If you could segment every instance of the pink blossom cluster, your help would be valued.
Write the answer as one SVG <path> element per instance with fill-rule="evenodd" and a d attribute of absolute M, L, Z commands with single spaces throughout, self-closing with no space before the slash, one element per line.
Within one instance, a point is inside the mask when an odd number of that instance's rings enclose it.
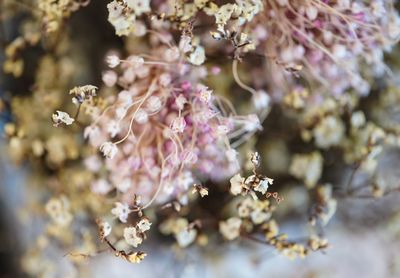
<path fill-rule="evenodd" d="M 107 157 L 105 165 L 108 174 L 101 176 L 101 166 L 96 155 L 86 160 L 88 168 L 99 173 L 99 179 L 91 186 L 94 192 L 105 194 L 116 188 L 122 195 L 122 201 L 129 202 L 134 194 L 138 194 L 149 204 L 156 200 L 161 201 L 178 196 L 195 183 L 207 179 L 216 180 L 229 177 L 238 171 L 239 164 L 236 150 L 232 148 L 230 143 L 261 128 L 257 115 L 238 116 L 229 102 L 216 94 L 201 81 L 211 74 L 216 74 L 214 69 L 209 70 L 204 66 L 195 66 L 187 62 L 181 43 L 179 47 L 168 43 L 152 49 L 151 54 L 129 56 L 126 60 L 121 60 L 117 57 L 108 57 L 107 61 L 114 69 L 103 73 L 103 81 L 107 87 L 118 87 L 117 95 L 111 98 L 110 105 L 99 115 L 93 117 L 93 123 L 85 129 L 85 137 Z"/>
<path fill-rule="evenodd" d="M 400 32 L 400 21 L 392 1 L 378 0 L 370 1 L 348 0 L 269 0 L 263 2 L 263 8 L 250 23 L 243 27 L 243 31 L 252 35 L 255 44 L 262 47 L 267 58 L 274 58 L 276 62 L 270 65 L 270 78 L 278 89 L 282 89 L 287 79 L 276 67 L 282 67 L 287 71 L 295 71 L 300 70 L 310 80 L 314 80 L 330 89 L 334 95 L 339 95 L 349 88 L 354 88 L 359 94 L 367 94 L 369 90 L 369 83 L 366 78 L 381 76 L 387 70 L 383 59 L 384 51 L 389 50 L 399 38 Z"/>

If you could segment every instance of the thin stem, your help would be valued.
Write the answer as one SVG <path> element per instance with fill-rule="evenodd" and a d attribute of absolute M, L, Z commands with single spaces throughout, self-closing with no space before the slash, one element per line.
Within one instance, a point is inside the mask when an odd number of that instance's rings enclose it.
<path fill-rule="evenodd" d="M 232 69 L 234 78 L 237 84 L 243 89 L 249 92 L 254 95 L 254 94 L 258 93 L 255 90 L 242 82 L 238 74 L 238 60 L 234 60 L 232 64 Z"/>

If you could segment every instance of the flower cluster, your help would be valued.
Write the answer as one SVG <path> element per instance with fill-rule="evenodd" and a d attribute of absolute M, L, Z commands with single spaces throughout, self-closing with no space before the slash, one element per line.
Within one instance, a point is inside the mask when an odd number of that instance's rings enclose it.
<path fill-rule="evenodd" d="M 398 14 L 393 8 L 393 1 L 373 1 L 366 3 L 357 0 L 333 1 L 291 1 L 283 0 L 253 1 L 238 1 L 220 6 L 215 14 L 215 20 L 218 25 L 218 30 L 227 30 L 232 29 L 241 34 L 249 37 L 251 42 L 259 49 L 264 52 L 265 56 L 273 61 L 269 66 L 270 79 L 275 85 L 276 90 L 280 91 L 283 89 L 280 83 L 285 81 L 285 72 L 293 73 L 301 70 L 301 74 L 309 80 L 318 82 L 328 88 L 333 95 L 341 94 L 350 87 L 364 95 L 369 93 L 369 82 L 365 79 L 374 76 L 381 76 L 385 73 L 386 68 L 383 58 L 384 51 L 390 49 L 398 39 L 400 34 L 400 22 Z M 369 67 L 367 71 L 359 65 L 366 63 Z"/>
<path fill-rule="evenodd" d="M 141 56 L 133 55 L 122 61 L 119 69 L 119 74 L 115 71 L 109 71 L 103 76 L 106 86 L 118 86 L 118 91 L 115 97 L 110 97 L 110 104 L 101 112 L 92 113 L 93 123 L 83 132 L 91 145 L 98 147 L 105 157 L 109 158 L 105 163 L 110 176 L 106 178 L 111 184 L 104 193 L 114 188 L 124 194 L 123 200 L 128 203 L 134 193 L 141 195 L 144 201 L 150 203 L 160 197 L 159 201 L 186 191 L 199 179 L 210 178 L 216 180 L 220 180 L 236 172 L 239 168 L 237 153 L 230 145 L 231 140 L 239 140 L 242 136 L 260 129 L 260 123 L 256 115 L 241 116 L 236 114 L 234 110 L 229 111 L 230 104 L 221 104 L 222 99 L 200 81 L 209 74 L 205 67 L 194 67 L 184 60 L 185 52 L 182 41 L 188 38 L 183 36 L 178 46 L 162 45 L 145 59 Z M 97 173 L 96 167 L 90 167 Z"/>
<path fill-rule="evenodd" d="M 23 269 L 33 276 L 63 275 L 48 254 L 67 251 L 68 264 L 75 265 L 104 251 L 104 244 L 116 256 L 134 264 L 142 261 L 147 254 L 140 250 L 148 239 L 165 241 L 165 236 L 175 239 L 174 249 L 209 246 L 246 241 L 261 243 L 290 258 L 302 258 L 312 251 L 323 250 L 329 247 L 324 231 L 331 225 L 340 225 L 358 213 L 364 216 L 365 210 L 356 202 L 339 203 L 344 199 L 378 199 L 399 191 L 396 162 L 384 163 L 388 156 L 397 157 L 400 144 L 399 112 L 400 90 L 389 78 L 373 79 L 390 73 L 386 60 L 396 71 L 395 56 L 399 53 L 393 46 L 400 34 L 398 15 L 392 0 L 359 1 L 277 0 L 192 1 L 136 0 L 91 1 L 90 6 L 75 17 L 68 32 L 62 32 L 70 14 L 90 2 L 70 0 L 60 1 L 39 0 L 5 3 L 5 14 L 9 15 L 32 2 L 36 4 L 31 16 L 24 12 L 19 35 L 11 36 L 5 51 L 4 73 L 24 78 L 14 82 L 10 88 L 21 88 L 0 100 L 0 112 L 11 110 L 11 121 L 4 128 L 10 156 L 17 163 L 29 161 L 31 172 L 27 194 L 33 200 L 24 210 L 25 216 L 40 215 L 44 228 L 37 240 L 31 242 L 23 260 Z M 97 28 L 87 38 L 84 29 L 76 30 L 76 24 L 101 23 L 115 28 Z M 389 218 L 394 210 L 393 202 L 384 200 L 376 218 Z M 102 48 L 90 48 L 90 56 L 81 40 L 94 38 L 106 42 Z M 101 17 L 84 16 L 93 8 L 97 13 L 108 12 Z M 354 221 L 354 229 L 364 229 L 360 221 Z M 244 95 L 240 91 L 251 92 L 251 98 Z M 296 241 L 287 235 L 296 233 Z M 77 82 L 88 85 L 73 87 Z M 109 50 L 104 60 L 104 48 Z"/>

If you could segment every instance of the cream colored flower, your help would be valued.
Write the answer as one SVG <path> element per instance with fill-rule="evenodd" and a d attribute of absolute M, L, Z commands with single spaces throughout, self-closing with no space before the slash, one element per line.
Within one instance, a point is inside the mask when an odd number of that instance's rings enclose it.
<path fill-rule="evenodd" d="M 101 221 L 97 222 L 99 228 L 100 234 L 101 239 L 103 239 L 109 235 L 110 235 L 111 231 L 112 231 L 112 227 L 111 226 L 108 222 L 104 221 Z"/>
<path fill-rule="evenodd" d="M 150 229 L 150 227 L 152 223 L 146 218 L 142 218 L 137 224 L 137 229 L 141 232 L 143 233 L 144 232 Z"/>
<path fill-rule="evenodd" d="M 239 174 L 237 174 L 231 178 L 230 181 L 231 184 L 230 191 L 233 195 L 237 195 L 241 193 L 243 188 L 243 184 L 245 179 Z"/>
<path fill-rule="evenodd" d="M 74 119 L 70 117 L 70 116 L 68 113 L 61 111 L 56 110 L 58 111 L 52 115 L 52 119 L 55 127 L 56 125 L 56 128 L 59 124 L 63 123 L 67 125 L 71 125 L 74 121 Z"/>
<path fill-rule="evenodd" d="M 265 194 L 267 192 L 269 185 L 272 185 L 273 183 L 273 179 L 265 177 L 265 178 L 260 181 L 254 188 L 254 190 L 259 192 L 263 194 Z"/>
<path fill-rule="evenodd" d="M 219 230 L 224 237 L 225 238 L 228 240 L 233 240 L 238 237 L 239 237 L 240 233 L 240 229 L 242 222 L 241 218 L 233 217 L 231 218 L 230 218 L 225 221 L 221 221 L 219 224 Z"/>
<path fill-rule="evenodd" d="M 106 58 L 106 61 L 109 67 L 113 68 L 117 67 L 120 63 L 120 60 L 118 56 L 114 55 L 111 55 Z"/>
<path fill-rule="evenodd" d="M 117 217 L 121 222 L 126 223 L 130 212 L 131 212 L 128 205 L 124 203 L 117 202 L 116 201 L 115 206 L 111 211 L 111 213 Z"/>
<path fill-rule="evenodd" d="M 124 238 L 126 242 L 127 243 L 135 248 L 142 243 L 143 239 L 138 235 L 138 232 L 136 228 L 134 227 L 126 227 L 128 228 L 124 228 Z"/>
<path fill-rule="evenodd" d="M 205 103 L 209 103 L 210 99 L 211 101 L 212 93 L 213 91 L 208 88 L 208 87 L 201 84 L 198 84 L 196 88 L 197 92 L 198 92 L 200 101 L 204 102 Z"/>
<path fill-rule="evenodd" d="M 269 219 L 271 217 L 271 213 L 267 212 L 266 212 L 260 208 L 257 208 L 253 210 L 250 215 L 252 222 L 257 225 L 262 223 Z"/>
<path fill-rule="evenodd" d="M 361 111 L 357 111 L 353 113 L 351 117 L 351 126 L 355 128 L 358 128 L 364 125 L 366 121 L 366 119 L 364 113 Z"/>
<path fill-rule="evenodd" d="M 147 254 L 143 252 L 142 252 L 138 251 L 140 252 L 135 252 L 126 256 L 125 259 L 132 263 L 139 263 L 143 260 L 146 255 L 147 257 Z"/>
<path fill-rule="evenodd" d="M 142 57 L 134 55 L 133 55 L 129 57 L 128 58 L 127 60 L 129 64 L 130 65 L 135 69 L 137 69 L 143 66 L 145 61 L 144 60 Z"/>
<path fill-rule="evenodd" d="M 132 9 L 136 16 L 139 16 L 143 14 L 144 13 L 150 12 L 150 0 L 124 0 L 126 3 L 128 7 Z"/>
<path fill-rule="evenodd" d="M 256 109 L 259 110 L 267 108 L 270 104 L 270 98 L 268 94 L 264 91 L 262 90 L 260 90 L 253 94 L 252 99 L 253 104 Z"/>
<path fill-rule="evenodd" d="M 232 4 L 228 3 L 229 4 L 222 5 L 219 9 L 217 13 L 215 14 L 216 24 L 221 25 L 226 25 L 228 21 L 231 17 L 234 12 L 238 12 L 240 9 L 236 4 Z"/>
<path fill-rule="evenodd" d="M 141 109 L 138 109 L 134 116 L 135 121 L 139 124 L 144 124 L 148 122 L 148 114 L 145 110 L 140 108 Z"/>
<path fill-rule="evenodd" d="M 183 53 L 187 53 L 187 52 L 191 51 L 192 47 L 192 41 L 191 37 L 190 37 L 186 35 L 182 35 L 180 39 L 179 46 L 179 50 L 183 52 Z"/>
<path fill-rule="evenodd" d="M 204 63 L 206 57 L 205 56 L 205 51 L 203 47 L 199 46 L 198 45 L 195 49 L 195 51 L 191 53 L 189 57 L 189 61 L 191 64 L 199 66 L 200 65 Z"/>
<path fill-rule="evenodd" d="M 110 142 L 105 142 L 100 146 L 100 150 L 103 154 L 106 157 L 112 159 L 117 154 L 118 150 L 117 146 L 114 143 Z"/>

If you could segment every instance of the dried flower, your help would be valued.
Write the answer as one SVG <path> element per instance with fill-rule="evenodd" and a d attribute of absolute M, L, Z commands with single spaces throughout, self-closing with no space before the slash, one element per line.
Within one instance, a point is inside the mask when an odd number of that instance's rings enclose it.
<path fill-rule="evenodd" d="M 265 177 L 263 177 L 260 181 L 254 188 L 254 190 L 260 192 L 260 193 L 265 194 L 267 192 L 268 188 L 268 186 L 273 184 L 273 179 Z"/>
<path fill-rule="evenodd" d="M 112 229 L 110 224 L 108 222 L 100 220 L 97 220 L 96 222 L 98 226 L 99 229 L 100 239 L 103 240 L 109 235 L 110 235 Z"/>
<path fill-rule="evenodd" d="M 118 150 L 117 145 L 111 142 L 105 142 L 100 146 L 100 150 L 106 158 L 113 159 L 116 154 L 117 154 Z"/>
<path fill-rule="evenodd" d="M 208 190 L 205 186 L 197 184 L 194 184 L 194 190 L 193 188 L 192 193 L 198 192 L 199 193 L 201 197 L 207 196 L 208 194 Z"/>
<path fill-rule="evenodd" d="M 127 260 L 132 263 L 139 263 L 143 260 L 146 255 L 147 257 L 147 254 L 143 252 L 139 251 L 140 252 L 135 252 L 128 255 L 124 257 Z"/>
<path fill-rule="evenodd" d="M 199 46 L 197 46 L 194 51 L 194 52 L 191 53 L 189 57 L 189 62 L 193 64 L 198 66 L 204 63 L 205 59 L 205 51 L 203 47 Z"/>
<path fill-rule="evenodd" d="M 61 111 L 56 110 L 58 111 L 52 115 L 53 125 L 56 127 L 63 123 L 67 125 L 71 125 L 74 121 L 74 119 L 70 117 L 68 113 Z"/>
<path fill-rule="evenodd" d="M 117 202 L 116 201 L 115 206 L 111 211 L 111 213 L 117 217 L 121 222 L 126 223 L 129 215 L 131 211 L 128 205 L 123 203 Z"/>
<path fill-rule="evenodd" d="M 137 229 L 141 232 L 143 233 L 144 232 L 150 229 L 151 224 L 147 218 L 142 218 L 137 224 Z"/>
<path fill-rule="evenodd" d="M 230 191 L 233 195 L 237 195 L 241 193 L 243 189 L 244 180 L 246 180 L 239 174 L 237 174 L 230 179 L 231 188 L 230 186 Z"/>
<path fill-rule="evenodd" d="M 127 243 L 135 248 L 142 243 L 143 239 L 142 238 L 138 233 L 137 229 L 134 227 L 126 227 L 128 228 L 124 228 L 124 238 L 126 242 Z"/>
<path fill-rule="evenodd" d="M 139 16 L 150 11 L 150 0 L 125 0 L 127 6 L 133 10 L 136 16 Z"/>

